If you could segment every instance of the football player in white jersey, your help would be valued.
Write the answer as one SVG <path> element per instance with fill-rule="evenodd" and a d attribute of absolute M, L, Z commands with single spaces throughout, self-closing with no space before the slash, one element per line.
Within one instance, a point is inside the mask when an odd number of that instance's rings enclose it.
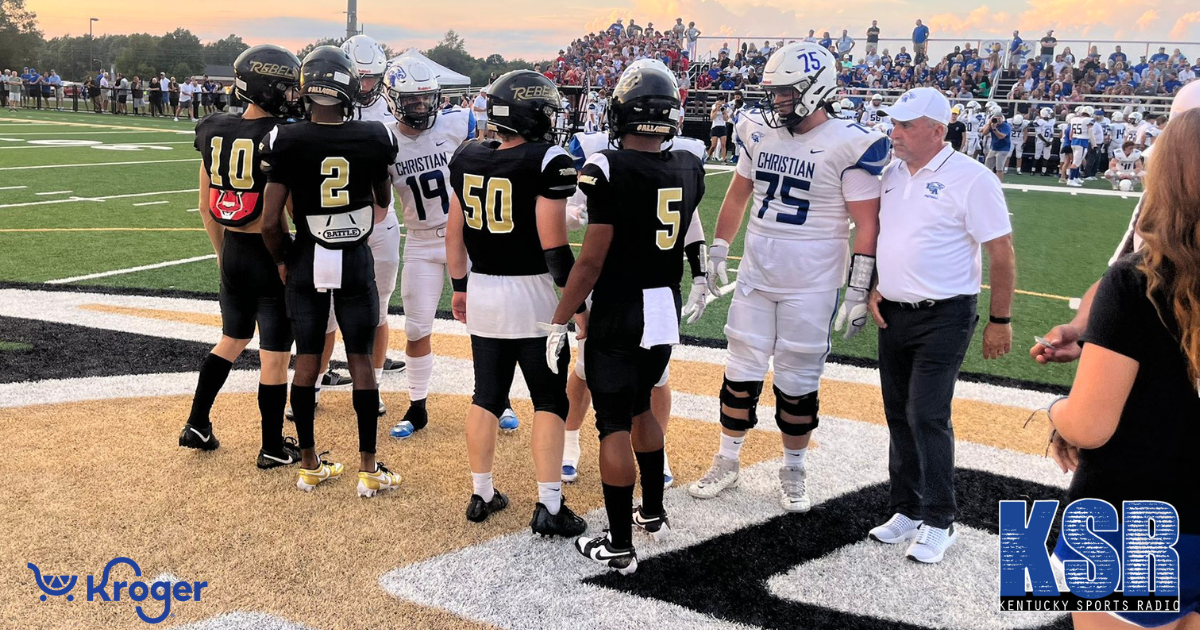
<path fill-rule="evenodd" d="M 838 116 L 839 119 L 848 120 L 856 120 L 856 107 L 853 100 L 845 98 L 839 102 L 841 110 Z"/>
<path fill-rule="evenodd" d="M 1129 119 L 1126 128 L 1126 132 L 1125 139 L 1137 143 L 1139 133 L 1143 123 L 1143 113 L 1135 111 L 1129 115 Z"/>
<path fill-rule="evenodd" d="M 1040 172 L 1044 176 L 1052 176 L 1053 174 L 1049 167 L 1052 154 L 1052 146 L 1055 133 L 1055 121 L 1052 108 L 1044 107 L 1039 112 L 1039 118 L 1033 123 L 1035 136 L 1035 150 L 1034 155 L 1035 161 L 1034 172 Z"/>
<path fill-rule="evenodd" d="M 584 110 L 584 132 L 601 132 L 599 97 L 595 91 L 588 93 L 587 101 Z"/>
<path fill-rule="evenodd" d="M 965 141 L 963 145 L 963 152 L 974 159 L 981 150 L 980 131 L 987 119 L 980 110 L 980 105 L 977 101 L 973 100 L 966 105 L 966 115 L 960 118 L 966 128 Z"/>
<path fill-rule="evenodd" d="M 440 85 L 432 70 L 421 60 L 401 57 L 388 67 L 384 82 L 395 116 L 390 127 L 397 138 L 398 150 L 396 161 L 390 169 L 396 198 L 402 206 L 406 231 L 403 255 L 404 263 L 400 281 L 405 314 L 406 358 L 410 405 L 403 418 L 391 430 L 392 437 L 404 439 L 426 426 L 428 419 L 426 403 L 433 364 L 430 339 L 437 307 L 442 294 L 446 275 L 445 227 L 450 204 L 449 160 L 459 145 L 476 135 L 468 112 L 458 107 L 440 109 Z"/>
<path fill-rule="evenodd" d="M 1141 151 L 1136 149 L 1136 143 L 1127 140 L 1121 147 L 1116 149 L 1112 159 L 1109 164 L 1109 169 L 1105 173 L 1105 177 L 1112 185 L 1114 191 L 1120 187 L 1121 182 L 1127 180 L 1131 182 L 1130 191 L 1133 185 L 1140 184 L 1145 175 L 1143 155 Z"/>
<path fill-rule="evenodd" d="M 389 206 L 384 220 L 375 226 L 368 241 L 374 257 L 376 285 L 379 298 L 380 315 L 372 355 L 377 384 L 385 370 L 399 372 L 405 369 L 405 362 L 389 360 L 386 356 L 389 334 L 387 319 L 388 304 L 394 291 L 399 268 L 399 250 L 400 236 L 393 202 Z M 395 121 L 386 99 L 380 98 L 383 90 L 382 80 L 387 64 L 386 54 L 374 39 L 365 35 L 356 35 L 343 42 L 342 48 L 354 63 L 359 73 L 359 91 L 355 96 L 354 120 L 378 121 L 386 124 Z M 320 371 L 326 373 L 315 388 L 318 402 L 322 387 L 353 385 L 353 380 L 327 368 L 334 349 L 338 326 L 331 301 L 324 350 L 321 357 Z M 386 406 L 380 393 L 379 416 L 386 414 Z M 288 418 L 293 417 L 290 405 L 287 410 Z"/>
<path fill-rule="evenodd" d="M 1169 117 L 1165 115 L 1161 115 L 1156 118 L 1146 120 L 1143 127 L 1141 128 L 1138 143 L 1143 149 L 1148 149 L 1153 146 L 1154 142 L 1164 129 Z"/>
<path fill-rule="evenodd" d="M 747 432 L 757 424 L 756 409 L 770 362 L 774 365 L 775 422 L 781 430 L 784 458 L 780 474 L 783 510 L 800 513 L 809 509 L 804 462 L 811 434 L 818 424 L 818 385 L 831 345 L 831 322 L 836 331 L 848 326 L 847 339 L 862 330 L 867 320 L 866 302 L 874 270 L 881 186 L 878 176 L 888 161 L 890 141 L 880 133 L 860 124 L 830 118 L 826 108 L 836 84 L 837 61 L 831 52 L 814 43 L 802 42 L 783 46 L 767 61 L 761 87 L 768 93 L 760 108 L 740 111 L 735 123 L 740 154 L 737 169 L 723 202 L 710 255 L 712 273 L 727 285 L 726 257 L 753 196 L 742 259 L 724 333 L 728 339 L 728 354 L 720 396 L 721 445 L 708 472 L 687 490 L 696 498 L 711 498 L 736 485 L 739 477 L 739 453 Z M 856 225 L 846 300 L 838 307 L 839 292 L 846 280 L 851 218 Z"/>
<path fill-rule="evenodd" d="M 1124 113 L 1119 110 L 1113 113 L 1112 117 L 1112 121 L 1109 127 L 1109 135 L 1110 139 L 1109 148 L 1109 157 L 1115 156 L 1116 151 L 1122 148 L 1126 140 L 1127 132 L 1127 126 Z"/>
<path fill-rule="evenodd" d="M 882 96 L 879 94 L 872 94 L 868 103 L 863 106 L 859 121 L 863 125 L 869 127 L 873 127 L 880 122 L 881 115 L 879 112 L 882 108 Z"/>
<path fill-rule="evenodd" d="M 1081 171 L 1084 163 L 1084 158 L 1091 145 L 1091 131 L 1093 109 L 1089 106 L 1079 106 L 1074 115 L 1068 119 L 1072 160 L 1066 185 L 1080 188 L 1083 184 L 1083 179 Z"/>
<path fill-rule="evenodd" d="M 562 481 L 569 483 L 577 480 L 580 451 L 579 432 L 590 404 L 590 393 L 587 388 L 583 347 L 587 339 L 580 339 L 574 371 L 568 376 L 567 388 L 570 410 L 567 417 L 562 470 Z M 581 133 L 574 134 L 568 145 L 568 152 L 575 161 L 577 169 L 581 169 L 590 156 L 600 151 L 619 148 L 609 133 Z M 668 367 L 651 393 L 651 403 L 655 418 L 660 422 L 665 436 L 671 408 L 671 393 Z M 567 203 L 567 226 L 569 230 L 583 229 L 587 224 L 586 194 L 578 189 Z M 703 161 L 706 157 L 706 145 L 698 139 L 678 135 L 662 143 L 663 151 L 687 151 Z M 655 59 L 643 59 L 632 62 L 626 72 L 645 65 L 655 66 L 666 72 L 665 64 Z M 699 221 L 693 221 L 690 226 L 687 240 L 704 239 L 703 226 Z M 664 489 L 674 483 L 668 459 L 664 453 Z M 694 292 L 687 304 L 703 313 L 704 307 L 699 305 L 700 296 Z M 691 314 L 685 309 L 684 316 Z M 703 291 L 707 296 L 708 286 Z M 678 115 L 682 121 L 682 112 Z"/>
<path fill-rule="evenodd" d="M 1022 167 L 1025 143 L 1028 130 L 1030 126 L 1029 122 L 1020 114 L 1015 114 L 1010 120 L 1013 148 L 1016 158 L 1016 166 L 1018 175 L 1022 172 Z"/>

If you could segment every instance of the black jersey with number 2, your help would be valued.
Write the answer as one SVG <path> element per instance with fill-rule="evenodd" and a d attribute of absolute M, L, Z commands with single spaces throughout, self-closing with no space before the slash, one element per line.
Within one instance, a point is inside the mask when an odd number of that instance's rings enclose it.
<path fill-rule="evenodd" d="M 564 149 L 555 145 L 527 142 L 512 148 L 500 149 L 497 142 L 468 142 L 459 147 L 449 164 L 452 187 L 459 200 L 464 216 L 464 241 L 474 272 L 502 276 L 524 276 L 548 273 L 537 227 L 536 206 L 538 196 L 556 200 L 569 198 L 576 190 L 576 170 L 573 161 Z"/>
<path fill-rule="evenodd" d="M 683 269 L 685 236 L 693 220 L 698 220 L 696 209 L 705 192 L 704 166 L 696 156 L 685 151 L 655 153 L 627 150 L 606 150 L 593 154 L 587 161 L 579 175 L 579 187 L 587 196 L 589 224 L 608 224 L 613 226 L 613 240 L 593 292 L 593 300 L 639 298 L 643 289 L 668 287 L 678 294 Z"/>
<path fill-rule="evenodd" d="M 223 226 L 242 227 L 261 217 L 262 196 L 267 180 L 261 169 L 258 148 L 261 141 L 282 120 L 272 117 L 248 119 L 230 113 L 217 113 L 204 118 L 197 124 L 194 146 L 202 155 L 203 165 L 210 181 L 208 208 L 211 217 Z"/>

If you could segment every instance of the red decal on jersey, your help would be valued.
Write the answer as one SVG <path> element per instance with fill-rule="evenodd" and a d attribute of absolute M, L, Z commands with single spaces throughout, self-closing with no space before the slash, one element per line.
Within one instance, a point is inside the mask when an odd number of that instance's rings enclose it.
<path fill-rule="evenodd" d="M 249 217 L 255 212 L 258 202 L 259 192 L 222 190 L 210 188 L 210 210 L 215 218 L 222 222 L 233 223 L 241 222 Z"/>

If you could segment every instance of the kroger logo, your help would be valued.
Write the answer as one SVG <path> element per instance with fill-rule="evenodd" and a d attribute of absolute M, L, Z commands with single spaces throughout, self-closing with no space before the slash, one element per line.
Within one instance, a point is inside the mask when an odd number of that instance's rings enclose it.
<path fill-rule="evenodd" d="M 113 581 L 111 591 L 109 585 L 109 573 L 117 564 L 126 564 L 132 567 L 135 577 L 141 577 L 142 573 L 138 564 L 127 557 L 118 557 L 106 563 L 101 579 L 97 585 L 94 575 L 88 575 L 86 581 L 86 600 L 90 602 L 98 600 L 106 602 L 121 601 L 123 593 L 128 600 L 141 602 L 149 598 L 163 603 L 161 614 L 153 617 L 148 615 L 139 604 L 136 608 L 137 617 L 148 623 L 156 624 L 171 616 L 171 601 L 201 601 L 201 590 L 208 586 L 208 582 L 159 581 L 148 583 L 141 581 Z M 27 562 L 27 567 L 32 570 L 38 586 L 43 593 L 39 598 L 44 602 L 50 597 L 66 596 L 67 601 L 74 601 L 73 590 L 80 576 L 74 575 L 43 575 L 35 564 Z"/>

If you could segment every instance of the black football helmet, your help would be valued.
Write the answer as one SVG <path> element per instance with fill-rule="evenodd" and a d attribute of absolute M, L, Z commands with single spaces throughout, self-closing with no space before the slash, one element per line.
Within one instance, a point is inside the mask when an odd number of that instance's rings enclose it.
<path fill-rule="evenodd" d="M 488 89 L 487 100 L 487 125 L 490 130 L 520 135 L 530 142 L 546 142 L 555 143 L 554 120 L 561 107 L 560 93 L 554 83 L 544 76 L 531 70 L 516 70 L 504 74 L 494 81 Z"/>
<path fill-rule="evenodd" d="M 301 64 L 295 54 L 279 46 L 266 44 L 251 47 L 241 53 L 234 63 L 234 92 L 238 99 L 257 105 L 273 116 L 283 118 L 303 116 L 303 108 L 295 91 L 299 86 Z"/>
<path fill-rule="evenodd" d="M 662 136 L 665 141 L 678 134 L 678 122 L 681 110 L 679 89 L 674 78 L 666 68 L 650 64 L 630 66 L 621 76 L 613 91 L 608 110 L 609 134 L 617 142 L 624 134 L 637 134 Z"/>
<path fill-rule="evenodd" d="M 328 45 L 317 47 L 305 57 L 300 69 L 300 94 L 308 108 L 315 101 L 320 104 L 323 99 L 333 99 L 342 106 L 344 118 L 350 118 L 353 114 L 356 96 L 359 90 L 359 81 L 357 68 L 347 53 L 339 47 Z"/>

